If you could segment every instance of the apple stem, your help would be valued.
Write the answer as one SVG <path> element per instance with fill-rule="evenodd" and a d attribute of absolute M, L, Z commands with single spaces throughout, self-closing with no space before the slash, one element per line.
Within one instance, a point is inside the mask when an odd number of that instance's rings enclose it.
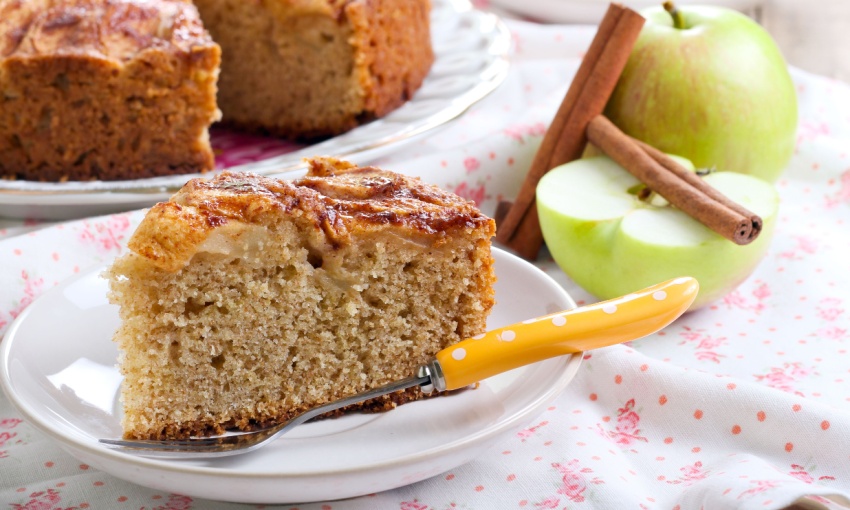
<path fill-rule="evenodd" d="M 685 22 L 684 18 L 682 14 L 675 5 L 673 1 L 668 0 L 662 3 L 665 10 L 669 13 L 673 20 L 673 24 L 674 28 L 679 29 L 683 29 L 687 28 Z"/>

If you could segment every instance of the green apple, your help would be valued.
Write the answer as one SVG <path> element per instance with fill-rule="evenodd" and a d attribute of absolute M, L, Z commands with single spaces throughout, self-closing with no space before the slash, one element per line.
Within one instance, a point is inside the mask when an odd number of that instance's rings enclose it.
<path fill-rule="evenodd" d="M 661 7 L 640 11 L 647 20 L 606 109 L 606 115 L 625 132 L 663 151 L 688 158 L 698 167 L 719 169 L 754 175 L 773 183 L 785 168 L 794 151 L 797 122 L 797 103 L 795 90 L 783 57 L 769 34 L 750 18 L 730 9 L 705 6 L 683 6 L 679 23 Z"/>
<path fill-rule="evenodd" d="M 700 282 L 700 292 L 691 309 L 695 309 L 724 296 L 750 275 L 768 249 L 775 223 L 779 201 L 777 192 L 771 184 L 752 176 L 731 172 L 714 172 L 703 178 L 728 197 L 762 217 L 764 224 L 760 237 L 748 245 L 736 245 L 664 201 L 642 201 L 635 192 L 641 185 L 637 179 L 605 155 L 567 163 L 554 169 L 541 178 L 536 193 L 539 220 L 545 241 L 556 262 L 577 284 L 600 299 L 614 298 L 675 277 L 692 276 Z M 694 169 L 688 161 L 684 166 Z"/>

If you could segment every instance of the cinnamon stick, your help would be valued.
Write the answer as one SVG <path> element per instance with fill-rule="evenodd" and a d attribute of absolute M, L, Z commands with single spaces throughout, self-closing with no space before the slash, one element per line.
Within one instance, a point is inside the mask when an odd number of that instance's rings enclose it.
<path fill-rule="evenodd" d="M 497 204 L 495 212 L 493 218 L 498 228 L 503 222 L 508 213 L 513 205 L 511 201 L 502 200 Z"/>
<path fill-rule="evenodd" d="M 653 147 L 639 143 L 621 131 L 606 117 L 599 115 L 587 125 L 587 134 L 589 141 L 598 147 L 616 162 L 635 176 L 649 188 L 661 195 L 673 205 L 714 231 L 739 245 L 748 244 L 757 238 L 761 230 L 762 222 L 758 216 L 733 202 L 673 160 Z"/>
<path fill-rule="evenodd" d="M 617 82 L 645 20 L 638 13 L 619 4 L 611 4 L 608 9 L 588 50 L 533 160 L 524 182 L 512 206 L 498 226 L 496 240 L 514 250 L 521 256 L 527 259 L 535 258 L 543 242 L 536 210 L 535 194 L 537 185 L 542 176 L 554 167 L 579 158 L 586 143 L 586 127 L 588 122 L 602 112 Z"/>
<path fill-rule="evenodd" d="M 740 204 L 731 200 L 712 186 L 707 183 L 696 174 L 685 168 L 672 158 L 660 150 L 644 142 L 633 138 L 634 141 L 651 157 L 668 170 L 709 197 L 709 198 L 718 202 L 749 219 L 753 227 L 753 236 L 757 236 L 760 232 L 763 226 L 763 220 L 757 215 Z"/>

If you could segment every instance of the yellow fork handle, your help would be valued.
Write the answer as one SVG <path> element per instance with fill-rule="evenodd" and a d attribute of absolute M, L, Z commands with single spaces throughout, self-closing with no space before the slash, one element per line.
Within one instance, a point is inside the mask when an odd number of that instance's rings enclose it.
<path fill-rule="evenodd" d="M 695 278 L 683 277 L 668 281 L 622 297 L 567 311 L 556 313 L 498 329 L 464 340 L 437 353 L 436 358 L 445 383 L 436 385 L 441 390 L 450 390 L 464 387 L 491 376 L 516 368 L 550 358 L 635 340 L 653 333 L 667 326 L 687 310 L 697 295 L 699 286 Z"/>

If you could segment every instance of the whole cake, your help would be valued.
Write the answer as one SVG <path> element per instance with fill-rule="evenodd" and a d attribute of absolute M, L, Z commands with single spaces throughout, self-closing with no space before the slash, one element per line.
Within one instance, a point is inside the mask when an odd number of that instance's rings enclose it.
<path fill-rule="evenodd" d="M 0 177 L 50 181 L 136 178 L 202 171 L 213 168 L 213 155 L 208 139 L 208 126 L 219 117 L 215 99 L 220 50 L 204 29 L 193 4 L 177 0 L 0 0 Z"/>
<path fill-rule="evenodd" d="M 222 47 L 223 57 L 218 100 L 225 123 L 290 138 L 311 138 L 339 134 L 364 121 L 383 116 L 407 101 L 420 86 L 434 59 L 430 38 L 430 0 L 270 0 L 261 2 L 248 0 L 195 0 L 205 26 Z"/>
<path fill-rule="evenodd" d="M 110 300 L 120 306 L 121 325 L 114 337 L 120 349 L 125 437 L 148 439 L 176 438 L 272 425 L 311 407 L 409 376 L 438 351 L 451 344 L 484 331 L 487 316 L 494 303 L 494 275 L 490 244 L 495 222 L 480 213 L 472 203 L 415 179 L 370 167 L 361 168 L 332 158 L 313 159 L 308 176 L 294 181 L 282 181 L 241 173 L 224 173 L 211 180 L 192 180 L 169 201 L 152 207 L 128 243 L 130 253 L 118 259 L 106 274 L 110 281 Z M 364 404 L 382 410 L 422 395 L 416 388 Z"/>

